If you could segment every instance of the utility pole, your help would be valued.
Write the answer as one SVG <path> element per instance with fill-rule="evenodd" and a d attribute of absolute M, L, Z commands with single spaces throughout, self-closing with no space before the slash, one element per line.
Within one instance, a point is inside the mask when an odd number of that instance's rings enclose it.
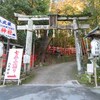
<path fill-rule="evenodd" d="M 73 25 L 74 33 L 75 41 L 76 53 L 77 67 L 78 73 L 80 74 L 82 70 L 81 63 L 81 49 L 78 36 L 78 27 L 77 20 L 75 19 L 73 19 Z"/>

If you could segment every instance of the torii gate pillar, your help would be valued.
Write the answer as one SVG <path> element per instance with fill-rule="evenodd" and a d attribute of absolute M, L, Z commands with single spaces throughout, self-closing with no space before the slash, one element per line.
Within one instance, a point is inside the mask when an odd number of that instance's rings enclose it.
<path fill-rule="evenodd" d="M 73 21 L 73 25 L 74 33 L 75 41 L 76 53 L 77 67 L 78 73 L 80 74 L 82 70 L 81 61 L 81 46 L 79 42 L 78 33 L 78 27 L 77 20 L 75 18 Z"/>
<path fill-rule="evenodd" d="M 24 72 L 28 71 L 29 73 L 30 69 L 30 59 L 32 46 L 32 34 L 33 26 L 33 22 L 30 18 L 28 21 L 28 27 L 27 31 L 26 42 L 25 53 L 26 57 L 30 57 L 29 58 L 27 63 L 28 65 L 27 67 L 25 63 L 24 65 Z"/>

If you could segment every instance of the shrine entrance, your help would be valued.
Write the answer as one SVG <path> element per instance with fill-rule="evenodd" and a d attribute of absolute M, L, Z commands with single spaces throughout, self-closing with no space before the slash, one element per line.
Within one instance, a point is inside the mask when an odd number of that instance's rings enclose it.
<path fill-rule="evenodd" d="M 81 59 L 82 54 L 82 50 L 81 45 L 79 39 L 79 30 L 81 29 L 85 30 L 89 28 L 89 24 L 78 24 L 82 21 L 85 21 L 89 19 L 89 15 L 84 15 L 86 16 L 81 15 L 77 15 L 71 16 L 73 15 L 67 15 L 69 16 L 63 15 L 51 14 L 47 16 L 48 15 L 35 15 L 37 16 L 29 15 L 23 15 L 16 13 L 15 12 L 15 17 L 18 17 L 18 20 L 21 21 L 27 21 L 27 25 L 17 25 L 17 30 L 27 30 L 26 44 L 25 53 L 24 59 L 28 59 L 27 62 L 23 62 L 25 63 L 24 69 L 26 72 L 26 67 L 25 67 L 28 62 L 28 64 L 30 63 L 30 59 L 29 59 L 31 54 L 32 44 L 32 32 L 37 30 L 41 30 L 42 29 L 47 30 L 47 34 L 48 32 L 48 30 L 52 29 L 54 33 L 56 29 L 59 29 L 72 30 L 74 35 L 75 41 L 76 54 L 77 68 L 79 74 L 82 70 L 82 63 L 81 65 L 82 61 L 81 62 L 82 57 Z M 48 21 L 49 25 L 36 25 L 32 24 L 35 22 L 34 21 Z M 69 21 L 73 24 L 67 25 L 58 25 L 59 20 L 60 21 Z M 30 69 L 30 65 L 28 68 L 28 72 Z M 33 52 L 34 54 L 34 49 Z"/>

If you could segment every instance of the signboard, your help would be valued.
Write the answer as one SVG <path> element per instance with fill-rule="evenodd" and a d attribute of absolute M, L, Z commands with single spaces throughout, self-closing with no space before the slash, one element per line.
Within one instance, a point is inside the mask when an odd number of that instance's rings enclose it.
<path fill-rule="evenodd" d="M 92 64 L 87 64 L 87 73 L 89 74 L 93 74 L 93 64 L 91 63 Z"/>
<path fill-rule="evenodd" d="M 30 56 L 28 55 L 24 55 L 23 62 L 24 63 L 30 63 Z"/>
<path fill-rule="evenodd" d="M 0 35 L 2 35 L 10 39 L 15 39 L 16 41 L 17 37 L 16 32 L 16 28 L 15 24 L 14 24 L 7 20 L 1 17 L 0 18 Z"/>
<path fill-rule="evenodd" d="M 20 79 L 20 75 L 21 65 L 22 59 L 23 49 L 10 49 L 9 52 L 9 54 L 6 68 L 5 77 L 4 79 L 11 79 L 9 80 L 15 79 L 13 80 L 17 79 Z"/>
<path fill-rule="evenodd" d="M 91 54 L 94 56 L 99 56 L 100 54 L 100 40 L 93 39 L 91 42 Z"/>

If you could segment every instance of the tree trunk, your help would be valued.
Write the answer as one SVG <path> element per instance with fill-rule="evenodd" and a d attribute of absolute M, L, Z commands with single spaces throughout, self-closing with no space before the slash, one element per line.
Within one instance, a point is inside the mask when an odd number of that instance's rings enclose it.
<path fill-rule="evenodd" d="M 50 43 L 52 39 L 53 38 L 48 37 L 46 31 L 45 31 L 42 41 L 40 45 L 40 51 L 39 55 L 40 59 L 40 62 L 43 63 L 45 62 L 45 57 L 47 48 Z"/>

